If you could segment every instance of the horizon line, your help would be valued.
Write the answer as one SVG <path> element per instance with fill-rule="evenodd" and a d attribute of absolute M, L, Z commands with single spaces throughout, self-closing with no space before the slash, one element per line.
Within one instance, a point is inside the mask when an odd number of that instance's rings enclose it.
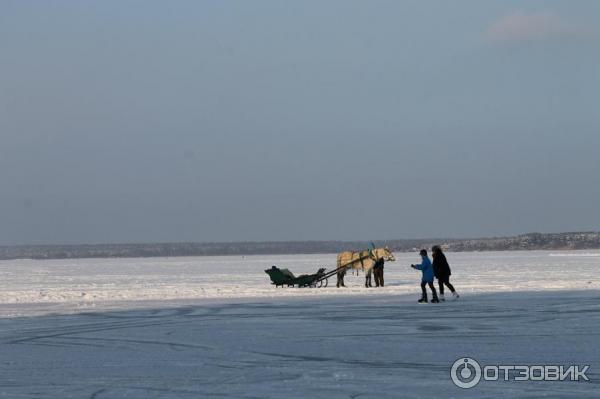
<path fill-rule="evenodd" d="M 116 246 L 139 245 L 154 245 L 177 244 L 213 245 L 250 244 L 262 244 L 293 243 L 344 243 L 406 241 L 430 241 L 475 240 L 498 239 L 519 237 L 537 234 L 545 235 L 568 234 L 600 234 L 600 231 L 591 230 L 589 231 L 573 231 L 551 232 L 531 232 L 509 235 L 486 236 L 472 237 L 441 237 L 419 238 L 368 239 L 355 239 L 349 240 L 331 239 L 309 240 L 249 240 L 227 241 L 171 241 L 119 242 L 73 243 L 66 243 L 24 244 L 0 244 L 1 248 L 18 247 L 39 247 L 92 246 Z"/>

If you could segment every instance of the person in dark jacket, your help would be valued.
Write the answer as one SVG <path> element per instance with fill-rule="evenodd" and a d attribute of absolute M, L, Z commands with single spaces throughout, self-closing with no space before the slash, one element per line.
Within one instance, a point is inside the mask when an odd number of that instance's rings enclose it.
<path fill-rule="evenodd" d="M 427 251 L 423 248 L 420 253 L 422 259 L 422 263 L 418 265 L 410 265 L 414 268 L 422 271 L 422 279 L 421 284 L 422 294 L 422 298 L 417 301 L 420 303 L 426 303 L 428 302 L 426 289 L 426 285 L 428 285 L 432 292 L 432 303 L 437 303 L 439 302 L 435 288 L 433 284 L 434 274 L 432 264 L 427 255 Z"/>
<path fill-rule="evenodd" d="M 451 274 L 451 270 L 444 254 L 439 246 L 432 247 L 433 269 L 435 276 L 438 280 L 440 296 L 440 301 L 445 301 L 444 294 L 444 285 L 446 285 L 450 290 L 455 300 L 456 299 L 460 298 L 455 289 L 449 280 Z"/>
<path fill-rule="evenodd" d="M 383 278 L 384 270 L 384 264 L 385 262 L 383 258 L 379 258 L 375 263 L 373 267 L 373 272 L 375 280 L 376 287 L 383 287 L 384 285 L 384 276 Z"/>

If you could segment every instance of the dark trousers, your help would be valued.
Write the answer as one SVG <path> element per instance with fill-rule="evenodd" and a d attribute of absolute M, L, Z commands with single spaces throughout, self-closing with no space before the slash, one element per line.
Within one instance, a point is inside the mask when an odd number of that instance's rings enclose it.
<path fill-rule="evenodd" d="M 433 282 L 428 282 L 422 281 L 421 284 L 422 293 L 422 297 L 426 299 L 427 297 L 426 286 L 427 284 L 430 288 L 432 292 L 432 296 L 433 298 L 437 298 L 437 293 L 435 288 L 433 284 Z"/>
<path fill-rule="evenodd" d="M 375 268 L 374 267 L 373 272 L 375 279 L 375 283 L 377 287 L 383 287 L 384 285 L 384 268 L 382 267 L 378 267 L 380 268 Z"/>
<path fill-rule="evenodd" d="M 449 281 L 449 276 L 439 276 L 438 279 L 439 289 L 440 295 L 444 295 L 444 285 L 446 285 L 450 290 L 454 294 L 455 290 L 453 286 Z"/>

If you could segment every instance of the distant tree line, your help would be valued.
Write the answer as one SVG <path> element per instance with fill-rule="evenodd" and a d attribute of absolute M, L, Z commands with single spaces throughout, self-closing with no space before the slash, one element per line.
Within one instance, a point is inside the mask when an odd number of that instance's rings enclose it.
<path fill-rule="evenodd" d="M 201 256 L 228 255 L 289 254 L 335 253 L 348 250 L 362 250 L 368 248 L 370 241 L 277 241 L 273 242 L 188 243 L 107 244 L 73 245 L 40 245 L 0 246 L 0 259 L 55 259 L 88 258 L 149 257 Z M 532 233 L 509 237 L 504 237 L 469 239 L 423 239 L 379 240 L 374 243 L 378 246 L 387 246 L 397 252 L 407 252 L 422 248 L 429 248 L 433 245 L 441 245 L 449 251 L 545 250 L 588 249 L 600 249 L 600 232 L 572 232 L 570 233 Z"/>

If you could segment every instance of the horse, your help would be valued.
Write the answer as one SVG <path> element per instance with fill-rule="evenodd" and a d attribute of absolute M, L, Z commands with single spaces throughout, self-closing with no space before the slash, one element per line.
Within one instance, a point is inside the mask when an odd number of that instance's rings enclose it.
<path fill-rule="evenodd" d="M 361 269 L 366 272 L 365 287 L 371 287 L 371 281 L 372 269 L 375 263 L 378 259 L 382 258 L 386 261 L 395 261 L 395 257 L 388 247 L 376 248 L 371 250 L 367 250 L 359 252 L 346 251 L 338 254 L 337 259 L 337 268 L 340 269 L 337 273 L 337 287 L 345 287 L 344 279 L 347 269 Z"/>

